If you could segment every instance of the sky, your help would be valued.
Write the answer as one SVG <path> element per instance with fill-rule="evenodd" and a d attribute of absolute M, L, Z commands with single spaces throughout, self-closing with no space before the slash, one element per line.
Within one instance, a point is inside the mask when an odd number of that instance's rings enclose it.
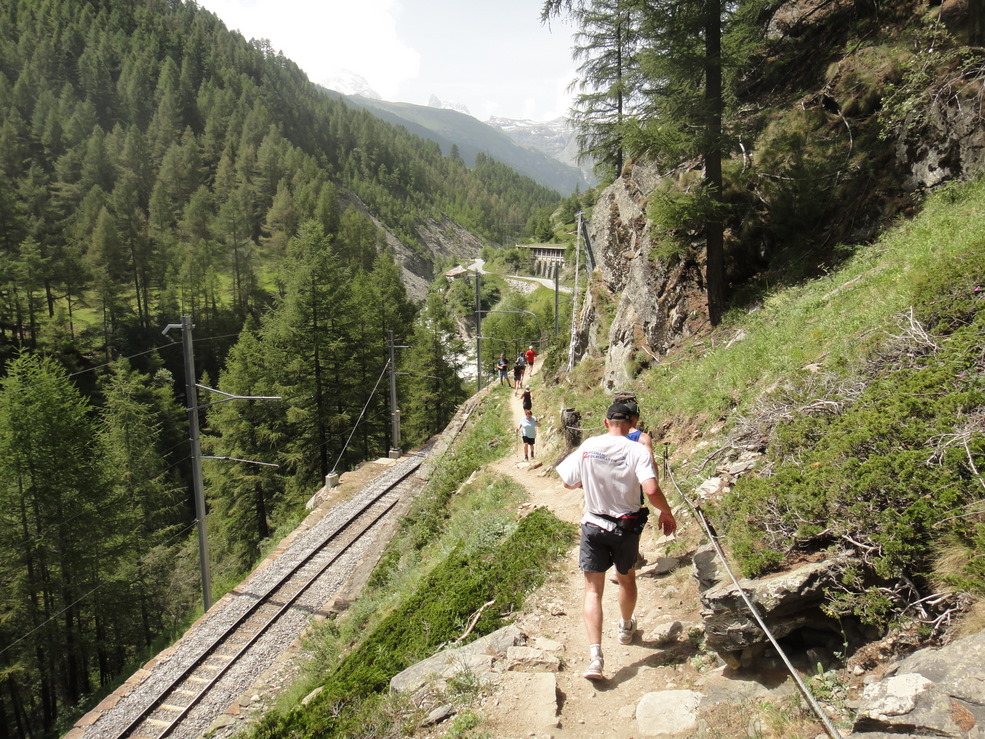
<path fill-rule="evenodd" d="M 555 19 L 545 26 L 540 20 L 541 0 L 197 0 L 198 4 L 216 14 L 231 29 L 238 30 L 248 39 L 268 39 L 272 47 L 299 65 L 314 83 L 324 84 L 348 70 L 362 76 L 383 99 L 427 105 L 432 95 L 445 102 L 465 105 L 473 116 L 484 121 L 491 116 L 544 121 L 566 115 L 572 95 L 566 90 L 576 75 L 571 53 L 573 28 L 567 21 Z"/>

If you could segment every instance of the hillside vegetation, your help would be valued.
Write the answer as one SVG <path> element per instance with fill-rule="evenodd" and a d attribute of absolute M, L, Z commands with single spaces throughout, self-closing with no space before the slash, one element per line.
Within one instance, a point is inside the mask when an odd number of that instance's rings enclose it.
<path fill-rule="evenodd" d="M 409 273 L 428 280 L 439 257 L 472 253 L 502 232 L 502 223 L 523 224 L 559 197 L 487 156 L 472 167 L 442 154 L 438 146 L 323 94 L 295 65 L 262 42 L 248 42 L 195 3 L 170 0 L 15 0 L 0 3 L 0 509 L 0 735 L 20 737 L 59 734 L 59 722 L 97 701 L 192 621 L 199 602 L 184 379 L 237 395 L 280 397 L 277 401 L 218 404 L 199 416 L 206 455 L 224 458 L 204 463 L 214 597 L 240 580 L 283 527 L 290 529 L 328 472 L 346 470 L 389 449 L 390 407 L 379 387 L 388 365 L 387 332 L 434 362 L 425 372 L 412 352 L 398 352 L 404 444 L 414 444 L 441 429 L 465 395 L 457 370 L 453 327 L 439 299 L 416 305 L 404 282 Z M 189 315 L 198 377 L 185 378 L 181 337 L 160 330 Z M 218 398 L 203 390 L 200 407 Z"/>
<path fill-rule="evenodd" d="M 666 442 L 675 479 L 691 499 L 710 462 L 724 463 L 744 449 L 766 452 L 756 471 L 707 508 L 731 556 L 748 575 L 763 574 L 817 551 L 847 549 L 860 553 L 863 566 L 845 573 L 842 589 L 830 593 L 825 608 L 834 615 L 852 614 L 881 629 L 918 623 L 924 638 L 941 635 L 985 590 L 985 573 L 979 564 L 985 551 L 985 300 L 985 181 L 952 186 L 932 198 L 918 217 L 902 223 L 825 277 L 773 291 L 759 308 L 730 314 L 723 325 L 639 377 L 633 387 L 655 440 Z M 453 580 L 470 583 L 480 569 L 462 553 L 467 541 L 488 540 L 455 520 L 461 512 L 471 521 L 486 520 L 485 504 L 511 509 L 518 500 L 484 475 L 456 492 L 454 482 L 476 466 L 513 450 L 492 441 L 503 436 L 504 387 L 486 395 L 467 445 L 455 452 L 456 467 L 433 482 L 376 571 L 370 592 L 353 604 L 353 610 L 314 637 L 332 646 L 318 655 L 309 675 L 251 735 L 255 737 L 342 736 L 360 724 L 378 732 L 409 731 L 423 718 L 399 698 L 387 697 L 386 679 L 407 665 L 407 652 L 388 635 L 400 633 L 399 644 L 420 644 L 420 637 L 392 631 L 408 608 L 422 609 L 455 597 L 454 586 L 439 587 L 429 577 L 465 566 Z M 577 407 L 585 429 L 598 428 L 611 396 L 600 390 L 600 362 L 586 358 L 571 372 L 537 390 L 539 408 Z M 519 524 L 506 546 L 522 549 L 523 536 L 544 537 L 542 521 L 532 530 Z M 907 606 L 935 588 L 951 594 L 918 612 Z M 481 606 L 491 583 L 475 591 L 461 612 Z M 301 706 L 298 698 L 319 684 L 325 688 L 314 702 Z M 464 534 L 463 543 L 424 544 Z M 351 676 L 369 670 L 374 678 L 353 683 Z M 673 485 L 664 481 L 679 506 Z"/>

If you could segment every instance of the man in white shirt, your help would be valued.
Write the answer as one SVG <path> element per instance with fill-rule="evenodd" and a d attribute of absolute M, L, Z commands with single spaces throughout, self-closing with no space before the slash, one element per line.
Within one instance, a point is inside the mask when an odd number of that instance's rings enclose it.
<path fill-rule="evenodd" d="M 583 613 L 590 649 L 589 665 L 583 676 L 591 680 L 602 680 L 603 660 L 601 647 L 602 603 L 606 570 L 614 564 L 620 586 L 619 603 L 621 614 L 618 636 L 619 644 L 630 644 L 636 631 L 635 610 L 637 591 L 634 567 L 638 551 L 639 537 L 646 519 L 646 509 L 640 507 L 639 490 L 641 485 L 649 502 L 659 511 L 658 525 L 666 535 L 672 535 L 677 525 L 669 504 L 659 486 L 649 450 L 641 444 L 629 440 L 626 435 L 631 426 L 632 410 L 625 403 L 615 403 L 608 408 L 605 421 L 607 433 L 588 439 L 556 467 L 565 488 L 584 488 L 585 511 L 581 521 L 579 565 L 585 576 L 585 595 Z"/>

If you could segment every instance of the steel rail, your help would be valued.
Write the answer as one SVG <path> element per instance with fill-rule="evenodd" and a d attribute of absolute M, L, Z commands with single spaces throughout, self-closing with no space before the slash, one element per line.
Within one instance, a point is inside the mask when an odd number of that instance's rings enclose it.
<path fill-rule="evenodd" d="M 158 692 L 156 697 L 121 731 L 114 735 L 117 739 L 128 737 L 158 709 L 169 695 L 210 657 L 214 655 L 218 648 L 264 606 L 270 603 L 272 597 L 302 569 L 320 554 L 325 546 L 337 538 L 374 506 L 401 484 L 421 466 L 419 459 L 407 465 L 408 469 L 347 519 L 344 523 L 329 534 L 295 565 L 261 594 L 256 597 L 256 602 L 211 641 L 191 663 Z M 225 675 L 256 642 L 296 601 L 331 566 L 399 503 L 399 496 L 350 542 L 303 584 L 299 591 L 288 600 L 227 663 L 213 679 L 209 681 L 176 718 L 155 736 L 160 739 L 171 733 L 192 708 L 199 703 L 220 678 Z"/>

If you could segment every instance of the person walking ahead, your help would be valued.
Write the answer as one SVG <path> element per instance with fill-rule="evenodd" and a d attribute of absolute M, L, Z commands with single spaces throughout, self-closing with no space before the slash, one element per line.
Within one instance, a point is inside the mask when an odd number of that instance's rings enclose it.
<path fill-rule="evenodd" d="M 539 424 L 539 419 L 535 417 L 530 409 L 525 409 L 524 416 L 516 430 L 521 434 L 524 448 L 524 460 L 534 459 L 535 454 L 535 449 L 536 429 Z"/>
<path fill-rule="evenodd" d="M 518 395 L 521 387 L 526 366 L 526 361 L 524 355 L 521 353 L 517 358 L 513 366 L 513 376 L 515 392 L 514 396 Z"/>
<path fill-rule="evenodd" d="M 524 354 L 526 361 L 527 365 L 530 369 L 532 374 L 533 367 L 535 359 L 537 355 L 533 345 L 530 345 L 528 349 Z"/>
<path fill-rule="evenodd" d="M 619 582 L 619 607 L 621 614 L 618 633 L 619 644 L 631 644 L 637 625 L 634 613 L 637 597 L 635 566 L 640 536 L 648 510 L 640 507 L 639 490 L 641 485 L 648 500 L 659 512 L 658 525 L 668 537 L 676 530 L 677 524 L 670 507 L 658 484 L 649 452 L 643 445 L 626 439 L 633 411 L 623 403 L 615 403 L 608 408 L 605 421 L 607 433 L 590 438 L 561 462 L 556 469 L 565 487 L 571 489 L 582 487 L 584 491 L 584 514 L 582 518 L 579 562 L 585 581 L 583 616 L 590 647 L 589 662 L 583 677 L 592 680 L 603 680 L 604 659 L 601 644 L 603 615 L 602 604 L 606 570 L 614 564 Z"/>
<path fill-rule="evenodd" d="M 512 388 L 512 384 L 509 383 L 508 372 L 509 364 L 505 357 L 505 355 L 501 353 L 496 363 L 496 367 L 500 381 L 500 385 L 507 384 Z"/>

